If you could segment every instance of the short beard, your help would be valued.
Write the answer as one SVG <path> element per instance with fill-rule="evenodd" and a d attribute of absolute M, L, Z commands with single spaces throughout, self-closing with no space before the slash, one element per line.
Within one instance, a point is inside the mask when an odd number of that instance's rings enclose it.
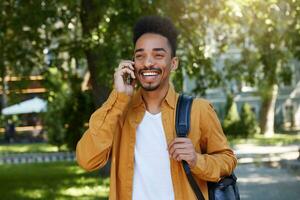
<path fill-rule="evenodd" d="M 150 85 L 151 86 L 144 87 L 141 83 L 141 87 L 146 91 L 151 92 L 149 91 L 154 91 L 159 88 L 160 85 L 154 86 L 154 87 Z"/>
<path fill-rule="evenodd" d="M 144 67 L 144 68 L 139 70 L 138 73 L 138 74 L 142 74 L 143 71 L 149 70 L 158 71 L 158 73 L 160 73 L 161 75 L 162 71 L 159 67 L 153 66 L 150 67 Z M 159 88 L 160 84 L 156 85 L 158 86 L 153 86 L 150 84 L 149 86 L 145 87 L 141 84 L 140 84 L 142 88 L 146 91 L 153 91 Z"/>

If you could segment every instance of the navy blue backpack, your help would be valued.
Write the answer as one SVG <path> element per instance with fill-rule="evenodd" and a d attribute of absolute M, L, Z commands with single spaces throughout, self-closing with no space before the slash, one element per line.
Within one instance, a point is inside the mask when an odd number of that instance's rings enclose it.
<path fill-rule="evenodd" d="M 240 197 L 237 185 L 236 183 L 237 179 L 234 173 L 229 176 L 223 178 L 218 182 L 208 182 L 208 186 L 209 200 L 240 200 Z M 180 94 L 177 104 L 175 125 L 177 137 L 187 137 L 189 132 L 190 120 L 190 115 L 193 98 L 189 96 L 184 95 Z M 181 161 L 189 182 L 198 200 L 205 200 L 205 199 L 201 191 L 192 175 L 189 165 L 186 161 Z"/>

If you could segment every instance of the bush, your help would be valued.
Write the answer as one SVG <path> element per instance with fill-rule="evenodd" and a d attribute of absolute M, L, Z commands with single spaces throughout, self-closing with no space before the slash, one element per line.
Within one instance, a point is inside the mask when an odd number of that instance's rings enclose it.
<path fill-rule="evenodd" d="M 66 143 L 69 150 L 75 150 L 76 148 L 77 143 L 80 139 L 82 135 L 87 128 L 83 126 L 88 122 L 90 115 L 94 109 L 94 107 L 92 99 L 92 95 L 90 91 L 84 91 L 86 92 L 81 91 L 80 85 L 76 85 L 76 83 L 81 82 L 80 80 L 75 77 L 70 81 L 74 84 L 70 84 L 72 85 L 72 91 L 71 95 L 69 99 L 69 103 L 64 106 L 62 113 L 64 113 L 64 119 L 66 126 L 65 139 L 65 143 Z"/>
<path fill-rule="evenodd" d="M 242 135 L 242 137 L 247 138 L 250 136 L 253 136 L 259 132 L 259 127 L 256 118 L 255 113 L 251 110 L 251 106 L 247 103 L 244 103 L 241 110 L 241 113 L 240 118 L 241 116 L 240 123 L 240 130 L 243 130 Z"/>
<path fill-rule="evenodd" d="M 64 142 L 66 132 L 64 122 L 63 114 L 62 110 L 68 102 L 68 97 L 71 91 L 67 83 L 63 79 L 63 73 L 55 68 L 50 68 L 45 75 L 47 82 L 44 83 L 49 92 L 48 96 L 47 111 L 43 116 L 44 123 L 45 129 L 49 143 L 58 147 L 59 151 Z"/>
<path fill-rule="evenodd" d="M 44 116 L 45 125 L 47 132 L 49 143 L 54 145 L 59 148 L 66 143 L 69 150 L 75 150 L 77 142 L 81 137 L 85 129 L 84 124 L 88 121 L 89 117 L 92 112 L 94 108 L 91 96 L 93 95 L 88 91 L 85 92 L 81 91 L 81 87 L 82 79 L 75 75 L 69 75 L 68 79 L 64 78 L 63 73 L 58 71 L 56 68 L 51 68 L 47 74 L 48 78 L 47 86 L 49 91 L 47 110 Z"/>
<path fill-rule="evenodd" d="M 240 135 L 239 126 L 240 119 L 236 103 L 234 101 L 228 100 L 227 106 L 228 110 L 224 119 L 223 124 L 223 129 L 225 134 L 234 137 L 238 137 L 239 133 Z"/>
<path fill-rule="evenodd" d="M 61 112 L 60 114 L 59 110 L 52 110 L 47 112 L 47 116 L 45 118 L 45 125 L 47 137 L 49 143 L 56 146 L 60 152 L 61 149 L 61 147 L 64 143 L 65 131 L 65 129 L 63 125 L 60 121 L 61 117 Z"/>

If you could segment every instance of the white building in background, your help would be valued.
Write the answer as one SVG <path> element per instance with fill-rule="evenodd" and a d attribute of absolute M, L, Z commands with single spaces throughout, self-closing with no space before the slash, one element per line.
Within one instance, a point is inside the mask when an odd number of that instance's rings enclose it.
<path fill-rule="evenodd" d="M 296 61 L 291 62 L 292 76 L 291 85 L 279 85 L 278 95 L 277 97 L 275 109 L 275 127 L 281 129 L 285 129 L 300 130 L 300 62 Z M 245 102 L 249 103 L 252 107 L 252 109 L 255 113 L 257 119 L 259 119 L 261 103 L 261 99 L 256 93 L 256 88 L 250 87 L 246 85 L 238 86 L 235 82 L 230 83 L 235 94 L 234 100 L 236 103 L 240 112 L 242 106 Z M 226 96 L 225 92 L 223 88 L 211 88 L 206 91 L 205 98 L 212 102 L 220 118 L 223 120 L 225 116 Z M 231 57 L 239 58 L 240 54 L 239 50 L 234 49 L 227 54 L 221 55 L 219 59 L 215 60 L 215 66 L 222 74 L 222 69 L 224 65 L 224 61 L 227 57 Z M 190 94 L 195 85 L 187 76 L 184 80 L 184 91 Z"/>

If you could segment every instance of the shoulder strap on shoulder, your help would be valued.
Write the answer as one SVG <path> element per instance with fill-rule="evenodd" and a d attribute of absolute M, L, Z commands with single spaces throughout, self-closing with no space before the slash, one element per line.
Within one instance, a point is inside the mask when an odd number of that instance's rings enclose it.
<path fill-rule="evenodd" d="M 178 137 L 187 137 L 189 131 L 190 125 L 190 113 L 193 100 L 193 97 L 181 94 L 178 99 L 177 103 L 176 112 L 176 119 L 175 123 L 176 133 Z"/>
<path fill-rule="evenodd" d="M 181 94 L 177 102 L 176 113 L 176 118 L 175 125 L 177 137 L 187 137 L 190 127 L 190 115 L 193 98 L 190 96 L 188 96 Z M 182 162 L 182 164 L 188 180 L 196 196 L 197 200 L 205 200 L 205 199 L 200 189 L 192 175 L 190 168 L 188 164 L 184 159 Z"/>

